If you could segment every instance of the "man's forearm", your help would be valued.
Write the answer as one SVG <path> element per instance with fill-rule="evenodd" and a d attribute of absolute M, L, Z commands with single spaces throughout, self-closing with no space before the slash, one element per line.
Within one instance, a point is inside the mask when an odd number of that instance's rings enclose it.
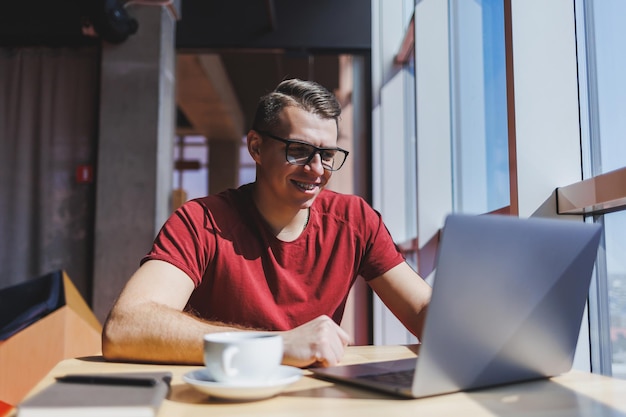
<path fill-rule="evenodd" d="M 102 352 L 105 359 L 113 361 L 120 361 L 189 364 L 203 364 L 203 334 L 219 331 L 234 331 L 239 329 L 218 323 L 208 323 L 186 313 L 155 303 L 144 303 L 129 309 L 114 309 L 106 320 L 102 337 Z"/>
<path fill-rule="evenodd" d="M 111 361 L 162 363 L 202 365 L 203 361 L 203 335 L 214 332 L 256 330 L 254 329 L 229 326 L 222 323 L 207 322 L 173 308 L 152 302 L 146 302 L 126 308 L 115 307 L 105 322 L 102 338 L 102 349 L 104 358 Z M 281 332 L 285 341 L 285 349 L 283 363 L 293 366 L 307 366 L 316 362 L 322 365 L 335 365 L 340 361 L 345 347 L 349 341 L 349 336 L 327 316 L 321 316 L 289 331 Z"/>

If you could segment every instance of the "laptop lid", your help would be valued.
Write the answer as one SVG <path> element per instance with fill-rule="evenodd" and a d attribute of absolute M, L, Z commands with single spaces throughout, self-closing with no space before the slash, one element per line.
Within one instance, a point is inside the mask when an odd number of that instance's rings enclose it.
<path fill-rule="evenodd" d="M 415 368 L 412 386 L 405 389 L 383 385 L 379 379 L 372 383 L 361 377 L 377 368 L 389 371 L 391 364 L 366 364 L 313 370 L 316 375 L 326 378 L 337 379 L 416 398 L 552 376 L 568 371 L 571 367 L 601 232 L 601 226 L 574 221 L 547 219 L 521 219 L 513 216 L 487 215 L 481 216 L 451 215 L 446 218 L 440 243 L 433 289 L 418 359 L 408 365 Z"/>
<path fill-rule="evenodd" d="M 432 297 L 425 326 L 412 391 L 415 396 L 425 396 L 552 376 L 571 370 L 601 232 L 601 225 L 575 221 L 537 218 L 523 219 L 511 216 L 491 215 L 479 216 L 451 215 L 446 220 L 440 245 Z"/>

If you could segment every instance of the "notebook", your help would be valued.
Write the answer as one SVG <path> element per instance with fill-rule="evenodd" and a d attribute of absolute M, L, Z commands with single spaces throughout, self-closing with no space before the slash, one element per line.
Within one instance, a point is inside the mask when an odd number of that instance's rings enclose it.
<path fill-rule="evenodd" d="M 442 232 L 431 298 L 417 359 L 310 369 L 317 377 L 350 383 L 413 398 L 417 398 L 549 377 L 563 373 L 571 369 L 601 234 L 601 225 L 567 220 L 528 218 L 499 215 L 472 216 L 455 214 L 447 217 Z M 406 380 L 400 384 L 390 381 L 403 374 Z"/>
<path fill-rule="evenodd" d="M 172 374 L 168 372 L 134 372 L 132 373 L 90 374 L 79 374 L 67 375 L 59 378 L 51 385 L 19 404 L 17 417 L 52 417 L 56 416 L 71 417 L 156 417 L 159 408 L 169 391 Z"/>

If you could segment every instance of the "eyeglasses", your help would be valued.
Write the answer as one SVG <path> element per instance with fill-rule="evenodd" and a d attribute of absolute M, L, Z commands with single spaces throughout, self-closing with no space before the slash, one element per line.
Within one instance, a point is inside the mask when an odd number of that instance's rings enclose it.
<path fill-rule="evenodd" d="M 323 168 L 329 171 L 337 171 L 342 167 L 346 160 L 349 152 L 343 149 L 337 147 L 333 148 L 323 148 L 317 147 L 309 143 L 301 141 L 281 138 L 265 131 L 256 131 L 262 135 L 281 142 L 285 144 L 285 154 L 287 162 L 293 165 L 303 166 L 308 164 L 312 161 L 316 154 L 320 155 L 321 161 Z"/>

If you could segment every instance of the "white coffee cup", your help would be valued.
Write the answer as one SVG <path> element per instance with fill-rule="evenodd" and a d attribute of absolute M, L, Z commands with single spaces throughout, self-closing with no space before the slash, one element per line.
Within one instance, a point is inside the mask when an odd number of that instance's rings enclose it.
<path fill-rule="evenodd" d="M 235 383 L 254 383 L 266 381 L 279 369 L 283 355 L 283 340 L 281 335 L 263 332 L 243 332 L 228 332 L 205 334 L 204 339 L 204 363 L 211 376 L 218 382 Z"/>

